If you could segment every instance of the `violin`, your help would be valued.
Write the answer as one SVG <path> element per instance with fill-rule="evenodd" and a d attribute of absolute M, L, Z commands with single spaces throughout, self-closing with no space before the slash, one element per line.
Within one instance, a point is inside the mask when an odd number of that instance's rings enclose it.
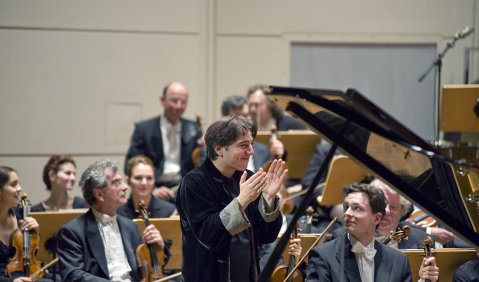
<path fill-rule="evenodd" d="M 424 246 L 423 248 L 424 252 L 423 256 L 426 258 L 428 258 L 432 256 L 432 252 L 431 249 L 433 245 L 433 241 L 430 236 L 426 236 L 423 241 Z M 431 280 L 429 279 L 425 279 L 425 282 L 431 282 Z"/>
<path fill-rule="evenodd" d="M 437 227 L 437 221 L 433 218 L 421 210 L 414 210 L 408 218 L 409 219 L 406 220 L 415 225 L 423 227 Z"/>
<path fill-rule="evenodd" d="M 41 269 L 41 263 L 36 259 L 36 255 L 39 249 L 40 238 L 38 233 L 34 230 L 28 231 L 22 230 L 21 228 L 17 228 L 11 236 L 11 244 L 15 249 L 15 255 L 9 262 L 7 266 L 7 271 L 10 277 L 15 273 L 21 272 L 28 276 L 32 275 Z M 28 218 L 29 208 L 29 204 L 27 198 L 27 196 L 24 192 L 21 196 L 21 202 L 20 204 L 23 210 L 22 219 Z M 36 278 L 43 278 L 42 274 L 38 274 Z"/>
<path fill-rule="evenodd" d="M 201 153 L 202 147 L 195 147 L 192 153 L 192 160 L 194 167 L 198 167 L 201 163 Z M 201 118 L 202 117 L 198 114 L 196 114 L 196 124 L 200 130 L 202 129 Z"/>
<path fill-rule="evenodd" d="M 274 282 L 284 281 L 291 282 L 299 282 L 304 281 L 303 276 L 301 272 L 297 271 L 286 280 L 286 278 L 293 270 L 296 264 L 296 259 L 294 255 L 290 255 L 289 260 L 288 266 L 282 265 L 277 267 L 273 270 L 272 275 L 271 281 Z M 294 239 L 299 238 L 298 233 L 298 222 L 296 226 L 292 231 L 291 238 L 292 239 Z"/>
<path fill-rule="evenodd" d="M 157 280 L 163 278 L 163 268 L 166 264 L 167 260 L 162 249 L 156 244 L 143 243 L 138 246 L 136 250 L 137 258 L 139 264 L 142 268 L 143 276 L 142 282 L 149 282 Z M 141 201 L 137 204 L 140 210 L 141 217 L 145 220 L 145 226 L 149 226 L 151 224 L 148 216 L 148 212 L 143 201 Z"/>
<path fill-rule="evenodd" d="M 398 245 L 403 239 L 406 240 L 407 240 L 411 230 L 409 226 L 405 226 L 401 229 L 400 225 L 399 227 L 398 225 L 398 230 L 395 232 L 391 232 L 390 236 L 385 239 L 382 243 L 383 244 L 387 245 L 391 240 L 395 241 Z"/>

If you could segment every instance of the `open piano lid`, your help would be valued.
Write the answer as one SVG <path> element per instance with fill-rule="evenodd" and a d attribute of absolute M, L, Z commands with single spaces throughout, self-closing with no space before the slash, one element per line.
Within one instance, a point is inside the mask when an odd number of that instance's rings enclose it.
<path fill-rule="evenodd" d="M 271 92 L 266 95 L 281 107 L 332 143 L 336 143 L 342 152 L 357 161 L 373 174 L 387 183 L 397 191 L 468 242 L 479 248 L 479 169 L 477 165 L 457 162 L 446 157 L 437 149 L 411 131 L 354 89 L 349 89 L 345 92 L 332 90 L 326 90 L 270 86 Z"/>

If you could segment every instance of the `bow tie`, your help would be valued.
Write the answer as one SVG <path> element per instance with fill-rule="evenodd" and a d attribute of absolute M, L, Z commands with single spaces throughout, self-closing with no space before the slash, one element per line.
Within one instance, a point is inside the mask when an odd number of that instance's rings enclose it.
<path fill-rule="evenodd" d="M 359 242 L 358 242 L 353 246 L 351 251 L 355 253 L 363 253 L 365 258 L 370 261 L 373 261 L 376 253 L 376 250 L 373 248 L 369 248 L 365 247 Z"/>

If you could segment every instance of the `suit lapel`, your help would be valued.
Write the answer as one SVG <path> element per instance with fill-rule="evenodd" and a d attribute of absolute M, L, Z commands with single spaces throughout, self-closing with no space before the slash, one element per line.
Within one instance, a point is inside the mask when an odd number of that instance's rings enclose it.
<path fill-rule="evenodd" d="M 392 262 L 389 258 L 384 256 L 383 249 L 386 246 L 381 245 L 379 242 L 375 241 L 375 248 L 377 252 L 374 259 L 375 271 L 374 280 L 383 282 L 384 281 L 389 281 L 389 277 L 392 270 Z"/>
<path fill-rule="evenodd" d="M 136 249 L 136 246 L 133 246 L 132 243 L 133 238 L 131 238 L 131 235 L 128 228 L 120 215 L 117 219 L 119 227 L 123 243 L 124 248 L 128 261 L 129 264 L 131 268 L 132 269 L 131 274 L 137 274 L 136 270 L 138 269 L 136 257 L 135 253 Z"/>
<path fill-rule="evenodd" d="M 164 159 L 163 144 L 162 140 L 161 125 L 161 117 L 158 117 L 157 121 L 154 125 L 154 127 L 151 132 L 151 137 L 153 150 L 157 156 L 157 159 L 161 159 L 160 160 Z"/>
<path fill-rule="evenodd" d="M 88 240 L 87 242 L 93 255 L 100 266 L 101 270 L 105 273 L 105 277 L 109 277 L 108 267 L 105 255 L 105 251 L 102 239 L 99 230 L 98 225 L 94 217 L 93 213 L 90 209 L 87 215 L 87 219 L 85 223 L 86 237 Z"/>
<path fill-rule="evenodd" d="M 345 234 L 343 238 L 344 246 L 344 269 L 345 277 L 346 275 L 348 281 L 361 281 L 361 279 L 357 261 L 355 255 L 351 251 L 351 244 L 347 236 L 347 234 Z M 341 249 L 341 242 L 340 244 L 339 242 L 337 252 L 336 250 L 337 258 L 340 265 L 341 260 L 340 256 L 341 252 L 340 247 Z"/>

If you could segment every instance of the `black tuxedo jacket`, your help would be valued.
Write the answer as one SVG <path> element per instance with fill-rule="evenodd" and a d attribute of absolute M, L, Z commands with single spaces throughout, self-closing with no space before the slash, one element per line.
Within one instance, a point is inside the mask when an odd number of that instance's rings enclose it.
<path fill-rule="evenodd" d="M 109 281 L 109 274 L 105 254 L 105 250 L 98 226 L 91 208 L 86 214 L 74 219 L 68 223 L 59 230 L 58 252 L 60 268 L 60 274 L 63 281 Z M 119 215 L 117 219 L 121 234 L 124 248 L 129 264 L 132 270 L 130 274 L 133 281 L 140 281 L 140 272 L 135 253 L 136 249 L 142 242 L 137 226 L 131 220 Z"/>
<path fill-rule="evenodd" d="M 356 282 L 361 281 L 360 274 L 355 254 L 351 250 L 351 244 L 346 234 L 341 237 L 314 248 L 311 252 L 307 268 L 307 276 L 306 281 L 325 281 L 344 282 L 342 281 Z M 407 256 L 399 251 L 383 245 L 375 241 L 376 254 L 374 260 L 375 270 L 374 281 L 379 282 L 407 282 L 412 281 L 410 266 Z M 345 262 L 341 268 L 341 261 Z"/>
<path fill-rule="evenodd" d="M 145 155 L 151 159 L 156 168 L 155 175 L 155 179 L 159 179 L 163 172 L 165 159 L 163 147 L 161 129 L 160 125 L 161 119 L 159 115 L 157 117 L 146 120 L 136 124 L 134 132 L 131 138 L 130 147 L 127 153 L 125 163 L 125 172 L 126 170 L 126 164 L 130 158 L 139 155 Z M 183 176 L 193 168 L 192 155 L 193 150 L 198 146 L 197 141 L 202 135 L 201 131 L 197 126 L 195 122 L 181 118 L 181 150 L 180 154 L 181 174 Z M 158 180 L 155 185 L 159 185 Z"/>

